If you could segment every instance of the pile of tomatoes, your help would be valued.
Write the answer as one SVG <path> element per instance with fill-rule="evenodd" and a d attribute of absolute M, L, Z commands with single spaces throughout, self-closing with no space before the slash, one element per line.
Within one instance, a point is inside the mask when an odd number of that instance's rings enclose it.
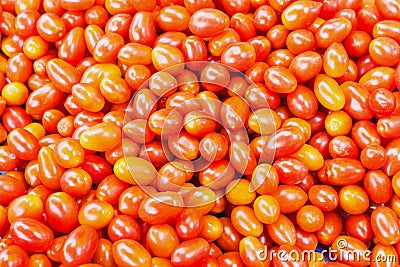
<path fill-rule="evenodd" d="M 0 266 L 164 267 L 361 266 L 398 266 L 400 254 L 400 44 L 400 0 L 44 0 L 0 0 L 1 49 L 0 58 L 0 196 Z M 318 248 L 336 250 L 337 261 L 325 262 L 323 253 L 317 251 L 313 258 L 293 257 L 293 252 L 313 251 Z"/>

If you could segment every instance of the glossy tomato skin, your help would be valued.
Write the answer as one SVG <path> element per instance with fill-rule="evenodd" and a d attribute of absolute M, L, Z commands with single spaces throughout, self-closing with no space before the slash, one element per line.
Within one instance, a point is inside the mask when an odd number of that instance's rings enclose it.
<path fill-rule="evenodd" d="M 29 260 L 29 257 L 27 252 L 20 247 L 16 245 L 11 245 L 0 252 L 0 262 L 6 266 L 26 266 Z"/>
<path fill-rule="evenodd" d="M 106 177 L 106 178 L 102 180 L 98 186 L 97 192 L 96 193 L 96 197 L 101 200 L 105 201 L 111 204 L 115 204 L 118 203 L 119 198 L 122 192 L 128 188 L 129 186 L 128 184 L 120 180 L 114 175 L 110 175 Z"/>
<path fill-rule="evenodd" d="M 399 229 L 399 223 L 394 212 L 390 208 L 382 206 L 374 210 L 371 215 L 371 221 L 372 229 L 379 243 L 385 245 L 391 245 L 397 243 L 400 238 Z"/>
<path fill-rule="evenodd" d="M 22 108 L 18 106 L 13 106 L 5 108 L 2 114 L 2 121 L 4 128 L 8 131 L 10 131 L 16 128 L 22 128 L 32 122 L 32 118 L 31 117 L 27 112 L 27 111 Z"/>
<path fill-rule="evenodd" d="M 400 170 L 400 160 L 398 156 L 397 152 L 400 148 L 400 139 L 396 139 L 392 140 L 385 148 L 386 155 L 387 159 L 386 162 L 383 167 L 383 171 L 384 171 L 386 175 L 390 176 L 395 174 L 396 172 Z"/>
<path fill-rule="evenodd" d="M 267 225 L 266 229 L 271 238 L 275 243 L 285 245 L 292 245 L 296 243 L 296 232 L 295 228 L 293 224 L 286 216 L 281 214 L 278 219 L 278 220 L 271 224 Z"/>
<path fill-rule="evenodd" d="M 4 55 L 0 57 L 0 144 L 0 266 L 73 266 L 92 267 L 139 266 L 144 267 L 177 266 L 256 266 L 398 266 L 398 259 L 392 263 L 373 261 L 381 256 L 400 255 L 400 94 L 397 89 L 400 85 L 400 0 L 319 0 L 315 1 L 271 0 L 129 0 L 44 0 L 3 0 L 0 7 L 1 49 Z M 261 262 L 258 252 L 268 247 L 270 252 L 299 252 L 316 249 L 319 245 L 330 246 L 340 252 L 371 251 L 372 262 L 364 260 L 323 263 L 323 259 L 281 261 L 276 256 Z M 339 246 L 344 239 L 346 248 Z"/>
<path fill-rule="evenodd" d="M 276 169 L 280 178 L 280 182 L 284 184 L 290 185 L 294 185 L 298 183 L 304 179 L 308 172 L 308 167 L 301 161 L 297 159 L 293 158 L 281 158 L 277 160 L 276 160 L 273 165 Z"/>
<path fill-rule="evenodd" d="M 47 220 L 48 225 L 53 229 L 58 232 L 63 233 L 69 233 L 78 226 L 78 205 L 74 199 L 69 195 L 63 192 L 57 192 L 49 196 L 45 204 L 45 212 Z"/>
<path fill-rule="evenodd" d="M 324 185 L 313 185 L 308 192 L 310 202 L 317 207 L 324 211 L 331 211 L 335 209 L 338 205 L 339 203 L 339 197 L 336 191 L 332 186 Z"/>
<path fill-rule="evenodd" d="M 280 185 L 277 189 L 272 195 L 278 202 L 280 207 L 280 211 L 285 214 L 294 212 L 300 209 L 307 201 L 308 197 L 305 191 L 298 186 L 294 185 Z"/>
<path fill-rule="evenodd" d="M 127 239 L 121 239 L 113 244 L 112 250 L 113 252 L 113 256 L 115 261 L 118 266 L 136 266 L 151 267 L 151 256 L 143 246 L 137 242 L 133 240 Z"/>
<path fill-rule="evenodd" d="M 176 247 L 172 253 L 171 258 L 172 263 L 178 266 L 183 266 L 181 267 L 189 266 L 193 266 L 194 264 L 198 264 L 204 261 L 209 252 L 209 244 L 204 239 L 200 238 L 196 238 L 189 241 L 183 242 Z"/>
<path fill-rule="evenodd" d="M 230 21 L 228 16 L 222 12 L 216 9 L 210 8 L 204 8 L 206 9 L 199 10 L 195 12 L 192 15 L 189 22 L 189 28 L 191 32 L 200 37 L 206 38 L 215 36 L 229 26 Z M 203 20 L 205 21 L 200 24 Z M 210 26 L 213 25 L 213 27 Z"/>
<path fill-rule="evenodd" d="M 240 241 L 243 237 L 239 232 L 235 230 L 230 219 L 226 217 L 225 217 L 220 218 L 220 219 L 223 225 L 223 232 L 219 239 L 218 238 L 216 242 L 219 247 L 227 251 L 238 251 Z"/>
<path fill-rule="evenodd" d="M 93 229 L 98 230 L 108 225 L 112 219 L 114 211 L 112 205 L 107 202 L 102 201 L 97 199 L 90 199 L 86 202 L 84 202 L 80 208 L 78 215 L 79 224 L 89 226 Z"/>
<path fill-rule="evenodd" d="M 391 182 L 389 177 L 379 170 L 372 170 L 367 172 L 363 182 L 364 182 L 364 187 L 370 199 L 379 204 L 387 203 L 391 198 L 393 194 L 393 190 L 391 186 Z M 382 192 L 379 194 L 373 192 L 375 192 Z"/>
<path fill-rule="evenodd" d="M 363 242 L 356 238 L 348 236 L 339 236 L 334 242 L 332 245 L 333 250 L 334 249 L 338 249 L 338 253 L 346 253 L 343 251 L 349 251 L 353 250 L 358 251 L 363 251 L 368 250 L 368 248 Z M 357 266 L 367 266 L 370 262 L 366 259 L 362 259 L 357 264 Z M 341 259 L 341 262 L 346 263 L 351 263 L 351 260 L 345 259 Z M 344 242 L 342 240 L 347 244 L 345 248 L 344 248 L 340 246 L 340 242 Z"/>
<path fill-rule="evenodd" d="M 61 257 L 61 261 L 63 265 L 68 266 L 74 266 L 77 264 L 82 264 L 89 263 L 90 259 L 94 256 L 98 242 L 98 235 L 95 230 L 90 227 L 86 226 L 77 226 L 68 236 L 64 242 L 62 246 Z"/>
<path fill-rule="evenodd" d="M 342 220 L 336 212 L 332 211 L 330 212 L 325 212 L 324 215 L 324 223 L 321 229 L 319 229 L 316 233 L 319 242 L 326 245 L 331 245 L 340 234 L 341 233 L 343 228 L 343 224 Z"/>
<path fill-rule="evenodd" d="M 92 182 L 97 184 L 107 176 L 112 174 L 112 170 L 110 166 L 106 160 L 99 156 L 95 155 L 85 155 L 84 160 L 78 167 L 86 171 L 92 178 Z"/>
<path fill-rule="evenodd" d="M 64 168 L 57 163 L 55 158 L 53 149 L 49 147 L 42 147 L 39 151 L 38 160 L 39 168 L 39 172 L 40 178 L 43 184 L 52 189 L 56 189 L 60 188 L 60 181 L 61 177 L 65 170 Z"/>
<path fill-rule="evenodd" d="M 47 250 L 50 246 L 53 241 L 54 235 L 50 228 L 44 224 L 34 219 L 28 218 L 21 218 L 12 223 L 10 227 L 10 233 L 11 237 L 16 244 L 20 246 L 29 251 L 38 252 L 43 252 Z"/>
<path fill-rule="evenodd" d="M 25 160 L 31 160 L 37 158 L 39 150 L 39 145 L 36 137 L 26 130 L 24 129 L 16 129 L 9 133 L 7 138 L 10 145 L 9 146 L 12 152 L 16 153 L 19 158 Z"/>
<path fill-rule="evenodd" d="M 153 198 L 147 197 L 145 198 L 140 205 L 138 213 L 140 218 L 146 222 L 153 224 L 158 223 L 163 223 L 173 218 L 181 212 L 183 208 L 182 207 L 183 202 L 182 198 L 178 193 L 172 192 L 161 192 L 152 197 Z M 150 208 L 156 212 L 149 213 Z M 175 204 L 174 208 L 171 204 Z"/>
<path fill-rule="evenodd" d="M 314 93 L 309 88 L 302 85 L 298 85 L 294 92 L 288 94 L 287 98 L 288 102 L 288 106 L 291 112 L 296 116 L 303 119 L 311 119 L 316 113 L 318 109 L 318 101 Z"/>
<path fill-rule="evenodd" d="M 139 224 L 134 219 L 127 215 L 120 215 L 115 217 L 111 220 L 111 221 L 108 226 L 108 235 L 113 242 L 114 242 L 121 239 L 130 239 L 138 241 L 140 238 L 141 232 Z"/>
<path fill-rule="evenodd" d="M 112 249 L 112 242 L 107 239 L 103 238 L 99 238 L 98 244 L 96 250 L 96 251 L 92 259 L 92 262 L 100 264 L 107 267 L 114 267 L 117 265 L 116 264 L 113 258 Z"/>
<path fill-rule="evenodd" d="M 8 216 L 8 222 L 12 223 L 18 219 L 23 218 L 30 218 L 40 220 L 42 219 L 43 207 L 42 199 L 37 196 L 33 195 L 24 195 L 12 201 L 8 207 L 7 218 Z"/>
<path fill-rule="evenodd" d="M 359 120 L 370 120 L 373 116 L 373 112 L 371 109 L 369 104 L 370 94 L 368 90 L 362 86 L 355 82 L 348 81 L 340 85 L 340 87 L 344 94 L 346 99 L 346 103 L 343 109 L 353 118 Z"/>
<path fill-rule="evenodd" d="M 396 257 L 398 254 L 396 250 L 393 246 L 386 246 L 382 245 L 378 244 L 380 245 L 376 245 L 372 251 L 371 258 L 371 265 L 369 266 L 379 266 L 380 264 L 378 259 L 381 258 L 387 257 L 388 258 L 393 258 L 390 263 L 385 264 L 391 266 L 396 266 L 398 263 L 398 261 Z"/>
<path fill-rule="evenodd" d="M 371 220 L 369 216 L 365 214 L 362 214 L 358 215 L 351 215 L 346 219 L 345 226 L 346 231 L 349 235 L 354 237 L 364 242 L 367 242 L 371 240 L 373 236 L 373 233 L 371 224 Z"/>
<path fill-rule="evenodd" d="M 8 203 L 15 199 L 16 198 L 21 196 L 25 194 L 26 190 L 24 183 L 22 181 L 10 176 L 6 175 L 0 175 L 0 186 L 2 189 L 2 193 L 0 198 L 0 202 L 3 203 Z"/>
<path fill-rule="evenodd" d="M 161 224 L 159 225 L 154 225 L 149 228 L 146 237 L 146 242 L 148 246 L 149 250 L 154 255 L 158 257 L 162 257 L 169 258 L 171 254 L 174 249 L 179 243 L 179 239 L 174 228 L 167 224 Z"/>
<path fill-rule="evenodd" d="M 341 186 L 346 185 L 355 184 L 363 179 L 366 170 L 362 165 L 360 161 L 354 159 L 344 158 L 338 158 L 327 161 L 324 167 L 318 172 L 322 175 L 325 173 L 329 182 L 333 185 L 337 185 Z M 342 178 L 347 177 L 344 179 Z"/>

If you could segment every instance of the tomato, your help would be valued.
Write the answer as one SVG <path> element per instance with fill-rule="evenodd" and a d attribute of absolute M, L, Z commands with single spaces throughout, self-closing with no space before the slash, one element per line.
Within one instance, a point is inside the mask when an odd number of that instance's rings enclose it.
<path fill-rule="evenodd" d="M 372 170 L 368 172 L 367 173 L 364 179 L 364 187 L 370 199 L 379 204 L 382 204 L 387 202 L 391 199 L 393 192 L 392 188 L 391 187 L 391 183 L 389 177 L 379 170 Z M 380 194 L 376 194 L 375 192 L 380 192 Z"/>
<path fill-rule="evenodd" d="M 344 45 L 349 55 L 355 57 L 361 57 L 367 55 L 369 52 L 369 46 L 372 39 L 371 38 L 369 34 L 363 31 L 352 31 L 346 38 L 344 41 Z"/>
<path fill-rule="evenodd" d="M 53 242 L 50 248 L 46 251 L 46 255 L 53 261 L 61 263 L 61 258 L 62 248 L 64 243 L 67 238 L 66 234 L 65 236 L 61 236 L 56 238 L 54 238 Z"/>
<path fill-rule="evenodd" d="M 263 31 L 267 31 L 273 26 L 274 26 L 277 20 L 277 15 L 274 9 L 271 7 L 267 5 L 261 5 L 255 10 L 254 15 L 254 19 L 253 21 L 254 25 L 258 30 Z"/>
<path fill-rule="evenodd" d="M 267 33 L 267 37 L 271 44 L 271 47 L 274 49 L 279 49 L 284 47 L 286 42 L 286 39 L 289 34 L 289 30 L 284 27 L 283 25 L 277 24 L 278 25 L 274 25 L 272 28 L 271 27 Z"/>
<path fill-rule="evenodd" d="M 21 105 L 25 103 L 28 97 L 28 92 L 27 87 L 23 84 L 19 82 L 15 82 L 5 85 L 1 93 L 4 99 L 8 105 Z"/>
<path fill-rule="evenodd" d="M 397 41 L 399 40 L 398 30 L 398 26 L 399 26 L 398 22 L 394 20 L 382 20 L 375 24 L 373 30 L 373 37 L 389 37 Z"/>
<path fill-rule="evenodd" d="M 268 224 L 266 228 L 267 231 L 270 236 L 275 243 L 280 244 L 294 245 L 296 241 L 296 231 L 294 226 L 292 222 L 285 216 L 281 214 L 278 219 L 278 220 L 271 224 Z"/>
<path fill-rule="evenodd" d="M 6 175 L 0 175 L 0 185 L 2 193 L 0 199 L 0 203 L 8 203 L 17 198 L 25 194 L 26 190 L 24 183 L 16 178 Z"/>
<path fill-rule="evenodd" d="M 211 215 L 206 215 L 202 217 L 201 222 L 201 231 L 199 237 L 203 238 L 207 241 L 209 242 L 217 240 L 222 235 L 223 231 L 223 225 L 219 218 L 216 217 Z M 210 249 L 210 254 L 211 252 L 211 247 Z"/>
<path fill-rule="evenodd" d="M 112 219 L 114 210 L 110 203 L 95 199 L 97 200 L 92 200 L 85 203 L 81 206 L 78 215 L 78 220 L 81 225 L 89 226 L 94 229 L 98 230 L 108 225 Z"/>
<path fill-rule="evenodd" d="M 78 226 L 78 206 L 75 200 L 69 195 L 63 192 L 59 192 L 50 195 L 47 199 L 45 206 L 45 211 L 47 222 L 50 227 L 58 232 L 63 233 L 69 233 Z"/>
<path fill-rule="evenodd" d="M 311 25 L 313 21 L 317 18 L 321 10 L 322 4 L 317 2 L 310 2 L 298 1 L 291 4 L 283 11 L 282 16 L 282 20 L 283 24 L 287 29 L 292 30 L 301 29 L 306 28 Z"/>
<path fill-rule="evenodd" d="M 123 239 L 130 239 L 138 241 L 140 239 L 140 235 L 141 233 L 139 224 L 132 218 L 130 216 L 126 215 L 118 215 L 112 219 L 108 226 L 108 235 L 113 242 Z"/>
<path fill-rule="evenodd" d="M 332 43 L 326 50 L 324 54 L 324 58 L 323 65 L 325 73 L 331 77 L 340 77 L 344 75 L 348 66 L 349 62 L 349 58 L 345 49 L 343 45 L 338 43 Z"/>
<path fill-rule="evenodd" d="M 359 186 L 355 185 L 347 185 L 343 187 L 342 187 L 339 193 L 339 199 L 340 205 L 344 211 L 345 211 L 350 214 L 361 214 L 365 212 L 368 208 L 369 206 L 369 199 L 367 194 L 363 188 Z"/>
<path fill-rule="evenodd" d="M 90 191 L 92 183 L 92 180 L 89 174 L 85 171 L 79 168 L 72 168 L 68 170 L 61 176 L 60 183 L 61 189 L 65 192 L 72 196 L 76 197 L 80 197 L 85 195 Z"/>
<path fill-rule="evenodd" d="M 53 13 L 46 13 L 42 15 L 41 15 L 37 21 L 37 30 L 40 36 L 47 41 L 52 42 L 58 41 L 59 40 L 66 35 L 66 27 L 64 23 L 61 18 L 57 15 Z"/>
<path fill-rule="evenodd" d="M 213 37 L 215 36 L 229 26 L 229 17 L 225 14 L 217 9 L 209 8 L 203 8 L 205 9 L 195 11 L 190 18 L 189 24 L 189 28 L 191 32 L 200 37 Z"/>
<path fill-rule="evenodd" d="M 179 243 L 179 239 L 176 233 L 174 228 L 167 224 L 161 224 L 159 225 L 154 225 L 150 227 L 147 233 L 146 241 L 152 254 L 156 256 L 161 257 L 169 258 L 173 250 Z"/>
<path fill-rule="evenodd" d="M 256 53 L 253 46 L 246 42 L 239 42 L 235 44 L 228 45 L 222 53 L 221 58 L 221 63 L 234 68 L 240 71 L 246 70 L 255 63 L 256 57 Z"/>
<path fill-rule="evenodd" d="M 110 166 L 106 160 L 96 155 L 85 155 L 83 163 L 81 163 L 78 167 L 86 171 L 92 178 L 92 183 L 98 184 L 102 180 L 109 175 L 112 174 L 112 170 Z"/>
<path fill-rule="evenodd" d="M 34 91 L 30 94 L 26 102 L 26 113 L 33 115 L 43 115 L 46 110 L 53 109 L 57 107 L 61 103 L 63 96 L 63 92 L 56 88 L 54 84 L 49 83 Z"/>
<path fill-rule="evenodd" d="M 358 148 L 355 143 L 352 139 L 346 136 L 336 136 L 330 141 L 329 146 L 329 151 L 330 155 L 334 158 L 350 158 L 357 159 L 359 153 Z"/>
<path fill-rule="evenodd" d="M 314 250 L 317 246 L 318 244 L 318 240 L 315 234 L 314 233 L 310 233 L 305 231 L 300 228 L 296 228 L 296 243 L 295 245 L 301 249 L 307 250 L 305 249 L 310 249 Z"/>
<path fill-rule="evenodd" d="M 362 76 L 359 81 L 360 85 L 364 86 L 367 90 L 372 91 L 379 88 L 384 88 L 390 91 L 393 91 L 395 87 L 395 80 L 394 78 L 395 74 L 395 70 L 391 68 L 383 66 L 376 67 L 374 66 Z"/>
<path fill-rule="evenodd" d="M 195 238 L 199 236 L 202 229 L 201 226 L 201 221 L 202 217 L 198 213 L 197 214 L 195 209 L 187 208 L 186 207 L 178 216 L 176 222 L 176 227 L 175 225 L 177 235 L 182 239 L 185 240 L 189 240 Z"/>
<path fill-rule="evenodd" d="M 54 235 L 50 228 L 44 224 L 34 219 L 28 218 L 20 218 L 13 222 L 10 227 L 10 235 L 13 241 L 18 245 L 29 251 L 38 252 L 43 252 L 47 250 L 50 246 L 53 241 Z"/>
<path fill-rule="evenodd" d="M 378 243 L 385 245 L 390 245 L 395 244 L 399 241 L 400 237 L 399 226 L 400 228 L 399 222 L 394 212 L 389 207 L 379 206 L 372 212 L 371 217 L 371 223 L 373 232 L 375 235 Z"/>
<path fill-rule="evenodd" d="M 237 206 L 239 207 L 235 207 L 232 211 L 231 218 L 233 227 L 241 234 L 245 236 L 253 236 L 257 237 L 261 235 L 263 228 L 262 224 L 256 217 L 254 212 L 251 208 L 243 206 Z"/>
<path fill-rule="evenodd" d="M 323 48 L 326 48 L 335 42 L 339 43 L 343 41 L 352 30 L 352 26 L 351 21 L 343 17 L 337 18 L 332 18 L 328 20 L 319 27 L 315 33 L 316 45 Z"/>
<path fill-rule="evenodd" d="M 397 127 L 398 127 L 396 123 L 397 115 L 392 115 L 387 117 L 379 119 L 377 125 L 377 129 L 379 134 L 384 138 L 389 138 L 391 139 L 398 138 L 398 135 L 393 131 L 396 131 Z"/>
<path fill-rule="evenodd" d="M 256 238 L 251 236 L 247 236 L 249 237 L 246 237 L 241 240 L 239 249 L 240 257 L 243 262 L 246 266 L 264 266 L 265 262 L 260 259 L 259 258 L 259 252 L 264 250 L 264 246 L 259 239 Z"/>
<path fill-rule="evenodd" d="M 48 187 L 52 189 L 56 189 L 60 188 L 60 181 L 61 177 L 65 170 L 62 166 L 58 164 L 55 158 L 54 150 L 49 147 L 42 147 L 39 151 L 38 158 L 39 170 L 39 174 L 41 182 Z"/>
<path fill-rule="evenodd" d="M 361 241 L 356 238 L 348 236 L 338 236 L 332 245 L 332 248 L 339 251 L 336 253 L 346 253 L 346 251 L 356 251 L 357 255 L 353 256 L 355 257 L 359 257 L 360 259 L 361 260 L 357 261 L 356 266 L 368 266 L 369 262 L 366 258 L 362 256 L 363 251 L 367 251 L 368 247 Z M 345 258 L 343 258 L 339 261 L 345 263 L 350 263 L 354 264 L 353 261 Z M 341 245 L 345 243 L 345 246 Z"/>
<path fill-rule="evenodd" d="M 24 195 L 14 200 L 9 204 L 8 209 L 7 215 L 8 219 L 8 222 L 12 223 L 20 218 L 30 218 L 38 220 L 42 220 L 42 214 L 44 210 L 44 206 L 42 200 L 38 196 L 30 195 Z"/>
<path fill-rule="evenodd" d="M 378 244 L 372 250 L 371 258 L 371 262 L 370 266 L 378 266 L 383 265 L 381 264 L 379 259 L 392 259 L 382 264 L 384 264 L 390 266 L 396 266 L 398 263 L 398 254 L 393 246 L 386 246 Z"/>
<path fill-rule="evenodd" d="M 168 221 L 178 215 L 182 210 L 183 201 L 181 196 L 177 193 L 173 192 L 162 192 L 154 194 L 152 197 L 146 197 L 142 202 L 139 208 L 138 213 L 140 218 L 146 222 L 154 224 L 155 223 L 163 223 Z M 153 209 L 153 212 L 148 212 Z"/>
<path fill-rule="evenodd" d="M 301 53 L 294 57 L 289 66 L 289 70 L 293 73 L 296 78 L 298 82 L 304 82 L 309 80 L 315 77 L 322 69 L 323 65 L 326 65 L 325 61 L 327 60 L 325 55 L 323 60 L 318 53 L 311 51 L 306 51 Z"/>
<path fill-rule="evenodd" d="M 314 88 L 315 94 L 319 102 L 326 108 L 333 111 L 337 111 L 343 108 L 345 104 L 345 97 L 338 84 L 335 80 L 328 76 L 324 74 L 318 74 L 315 79 Z"/>
<path fill-rule="evenodd" d="M 342 220 L 340 216 L 335 212 L 333 211 L 329 211 L 331 212 L 325 212 L 324 215 L 324 223 L 321 229 L 316 232 L 316 236 L 317 236 L 319 242 L 326 245 L 330 245 L 334 243 L 335 239 L 341 234 L 343 227 Z"/>
<path fill-rule="evenodd" d="M 121 140 L 121 131 L 119 127 L 112 123 L 100 123 L 91 127 L 83 132 L 80 136 L 80 143 L 82 147 L 88 149 L 101 151 L 105 151 L 110 149 L 116 146 Z M 100 142 L 99 144 L 99 140 L 103 140 Z"/>
<path fill-rule="evenodd" d="M 268 88 L 273 91 L 279 93 L 289 93 L 293 92 L 296 88 L 297 84 L 297 81 L 293 73 L 289 70 L 283 67 L 277 66 L 275 66 L 268 69 L 267 70 L 264 75 L 264 79 L 267 87 Z"/>
<path fill-rule="evenodd" d="M 123 239 L 115 242 L 112 247 L 112 251 L 115 262 L 118 266 L 136 266 L 151 267 L 151 256 L 141 244 L 133 240 L 127 239 Z"/>
<path fill-rule="evenodd" d="M 369 104 L 372 111 L 381 116 L 391 114 L 394 110 L 395 112 L 396 104 L 396 98 L 394 94 L 388 90 L 383 88 L 380 88 L 373 90 L 369 99 Z"/>
<path fill-rule="evenodd" d="M 272 157 L 276 158 L 285 157 L 289 156 L 299 151 L 303 146 L 305 142 L 305 137 L 301 131 L 298 127 L 290 126 L 286 126 L 288 127 L 281 128 L 274 133 L 267 139 L 264 149 L 263 153 L 260 157 L 265 157 L 265 159 L 269 159 Z"/>
<path fill-rule="evenodd" d="M 172 253 L 171 257 L 171 261 L 174 265 L 183 267 L 188 266 L 193 266 L 202 262 L 208 254 L 210 249 L 208 242 L 201 238 L 196 238 L 191 240 L 182 242 L 182 243 L 175 247 Z"/>
<path fill-rule="evenodd" d="M 33 254 L 29 259 L 28 267 L 29 266 L 52 266 L 51 263 L 50 259 L 45 255 L 43 254 Z"/>
<path fill-rule="evenodd" d="M 6 266 L 14 266 L 18 267 L 27 266 L 29 259 L 27 252 L 18 246 L 16 245 L 11 245 L 6 248 L 0 252 L 0 262 Z"/>
<path fill-rule="evenodd" d="M 256 29 L 252 21 L 252 18 L 242 13 L 235 13 L 231 18 L 231 28 L 235 30 L 239 35 L 241 40 L 243 41 L 247 41 L 252 38 L 256 37 Z"/>
<path fill-rule="evenodd" d="M 64 242 L 62 246 L 61 257 L 61 261 L 63 265 L 68 266 L 73 266 L 77 264 L 82 264 L 89 263 L 90 259 L 94 256 L 98 242 L 98 235 L 94 229 L 90 227 L 82 225 L 74 229 L 67 237 Z"/>
<path fill-rule="evenodd" d="M 314 93 L 309 88 L 302 85 L 298 85 L 295 90 L 295 91 L 287 95 L 288 106 L 291 112 L 296 116 L 303 119 L 309 119 L 315 116 L 318 109 L 318 101 Z"/>
<path fill-rule="evenodd" d="M 349 235 L 354 237 L 364 242 L 367 242 L 371 240 L 373 236 L 371 221 L 369 216 L 364 214 L 359 214 L 361 215 L 351 215 L 346 219 L 345 226 L 346 231 Z"/>
<path fill-rule="evenodd" d="M 271 196 L 266 195 L 262 196 L 259 196 L 254 202 L 254 211 L 255 215 L 259 221 L 266 224 L 270 224 L 278 220 L 280 212 L 280 209 L 278 201 L 273 197 Z"/>
<path fill-rule="evenodd" d="M 326 162 L 325 166 L 320 171 L 325 173 L 330 183 L 334 185 L 348 185 L 355 184 L 363 179 L 365 173 L 365 169 L 362 165 L 360 161 L 354 159 L 344 158 L 337 158 Z"/>
<path fill-rule="evenodd" d="M 396 41 L 388 37 L 379 37 L 372 40 L 369 47 L 369 52 L 373 60 L 380 65 L 385 66 L 392 66 L 398 64 L 400 57 L 400 47 Z M 388 55 L 386 51 L 391 51 Z"/>
<path fill-rule="evenodd" d="M 277 189 L 272 195 L 278 202 L 279 204 L 281 213 L 291 213 L 296 211 L 303 207 L 306 202 L 307 202 L 308 197 L 306 193 L 299 187 L 294 185 L 280 185 Z"/>
<path fill-rule="evenodd" d="M 229 28 L 223 30 L 211 38 L 208 44 L 208 49 L 210 53 L 214 56 L 221 56 L 226 47 L 230 45 L 231 43 L 238 42 L 240 41 L 240 37 L 238 33 L 234 30 Z"/>
<path fill-rule="evenodd" d="M 112 250 L 112 242 L 107 239 L 103 238 L 99 238 L 96 250 L 94 255 L 92 259 L 92 262 L 100 264 L 107 267 L 115 267 L 116 265 L 113 257 Z"/>

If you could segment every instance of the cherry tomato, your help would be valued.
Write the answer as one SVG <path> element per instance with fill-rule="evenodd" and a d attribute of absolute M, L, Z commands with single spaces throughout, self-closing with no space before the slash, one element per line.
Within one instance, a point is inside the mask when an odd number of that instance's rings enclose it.
<path fill-rule="evenodd" d="M 98 242 L 98 235 L 94 229 L 90 227 L 82 225 L 74 229 L 67 237 L 64 242 L 62 246 L 61 257 L 61 261 L 63 265 L 68 266 L 73 266 L 77 264 L 82 264 L 89 263 L 90 259 L 94 256 Z"/>
<path fill-rule="evenodd" d="M 16 244 L 20 246 L 29 251 L 38 252 L 43 252 L 47 250 L 50 246 L 53 241 L 54 235 L 50 228 L 44 224 L 34 219 L 30 218 L 20 218 L 13 222 L 10 227 L 10 233 L 11 237 Z"/>

